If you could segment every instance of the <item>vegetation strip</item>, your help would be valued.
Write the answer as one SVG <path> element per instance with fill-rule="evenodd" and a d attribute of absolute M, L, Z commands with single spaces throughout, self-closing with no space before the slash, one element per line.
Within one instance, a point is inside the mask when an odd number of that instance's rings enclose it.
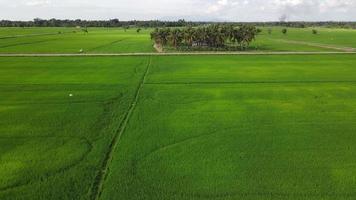
<path fill-rule="evenodd" d="M 321 55 L 326 54 L 324 55 L 339 54 L 356 54 L 356 52 L 279 52 L 275 51 L 277 52 L 201 52 L 179 53 L 97 53 L 81 54 L 75 53 L 55 54 L 57 53 L 51 54 L 10 54 L 0 54 L 0 57 L 102 57 L 125 56 L 169 56 L 192 55 Z"/>
<path fill-rule="evenodd" d="M 144 74 L 137 88 L 133 101 L 130 105 L 128 110 L 125 115 L 120 125 L 119 126 L 118 130 L 114 136 L 108 150 L 102 163 L 101 169 L 98 173 L 94 181 L 93 185 L 91 189 L 91 194 L 90 199 L 97 200 L 98 200 L 101 194 L 105 180 L 106 179 L 109 166 L 112 160 L 114 151 L 123 133 L 134 110 L 139 98 L 140 92 L 145 82 L 147 75 L 149 72 L 149 68 L 151 64 L 151 59 L 150 57 Z"/>
<path fill-rule="evenodd" d="M 187 85 L 214 84 L 309 84 L 313 83 L 320 84 L 324 84 L 343 83 L 356 83 L 356 80 L 349 80 L 344 81 L 337 80 L 333 81 L 241 81 L 221 82 L 148 82 L 144 84 L 153 85 Z"/>

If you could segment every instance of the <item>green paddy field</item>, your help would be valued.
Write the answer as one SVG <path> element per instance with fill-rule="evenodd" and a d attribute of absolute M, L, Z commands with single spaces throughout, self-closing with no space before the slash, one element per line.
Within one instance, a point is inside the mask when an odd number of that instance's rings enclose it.
<path fill-rule="evenodd" d="M 138 200 L 311 200 L 356 200 L 356 54 L 349 54 L 351 49 L 356 47 L 354 30 L 329 29 L 319 28 L 319 35 L 313 35 L 310 29 L 289 29 L 288 35 L 283 35 L 278 28 L 274 28 L 271 35 L 264 29 L 249 51 L 278 52 L 290 52 L 290 55 L 220 55 L 132 56 L 101 56 L 41 57 L 41 53 L 66 53 L 77 54 L 83 48 L 83 54 L 98 53 L 140 53 L 155 52 L 149 37 L 150 28 L 138 34 L 135 30 L 93 28 L 86 34 L 74 28 L 0 28 L 0 118 L 0 199 L 11 200 L 23 199 Z M 18 53 L 37 54 L 29 57 L 11 57 L 5 55 Z M 308 52 L 336 52 L 346 54 L 308 55 Z M 306 52 L 302 55 L 293 55 L 293 52 Z"/>

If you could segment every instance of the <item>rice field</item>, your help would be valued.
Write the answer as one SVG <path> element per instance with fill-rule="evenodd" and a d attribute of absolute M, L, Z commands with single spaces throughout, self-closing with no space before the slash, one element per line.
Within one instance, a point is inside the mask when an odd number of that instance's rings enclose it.
<path fill-rule="evenodd" d="M 154 29 L 142 29 L 140 33 L 137 33 L 135 27 L 127 30 L 119 28 L 89 28 L 87 34 L 80 29 L 74 28 L 0 28 L 0 53 L 77 53 L 136 53 L 141 52 L 148 53 L 155 52 L 149 33 Z M 269 52 L 273 51 L 296 52 L 328 52 L 343 51 L 339 49 L 326 48 L 319 45 L 329 45 L 342 48 L 356 48 L 356 43 L 354 39 L 356 35 L 356 30 L 316 28 L 319 34 L 312 34 L 312 28 L 288 28 L 288 32 L 286 35 L 282 34 L 282 27 L 271 28 L 271 34 L 267 33 L 269 28 L 261 28 L 262 31 L 254 42 L 250 46 L 249 51 L 256 51 Z M 168 51 L 176 51 L 169 48 Z"/>
<path fill-rule="evenodd" d="M 109 149 L 108 145 L 114 136 L 128 106 L 133 98 L 136 86 L 143 74 L 147 64 L 147 58 L 129 58 L 124 58 L 27 58 L 0 58 L 0 171 L 0 199 L 89 199 L 94 178 L 106 153 Z"/>
<path fill-rule="evenodd" d="M 293 55 L 293 52 L 314 52 L 343 51 L 309 44 L 323 44 L 338 47 L 355 47 L 353 39 L 356 32 L 352 30 L 319 29 L 319 34 L 313 35 L 310 29 L 288 29 L 288 35 L 283 35 L 277 26 L 270 35 L 265 28 L 252 45 L 250 51 L 288 52 L 292 55 L 216 55 L 144 56 L 36 57 L 44 53 L 80 53 L 116 53 L 155 52 L 149 37 L 150 29 L 145 29 L 139 34 L 134 30 L 90 28 L 88 34 L 73 28 L 0 28 L 0 53 L 26 53 L 39 55 L 27 57 L 0 57 L 0 199 L 8 200 L 27 199 L 133 200 L 205 200 L 355 200 L 356 176 L 356 134 L 356 54 L 302 55 Z M 299 45 L 288 41 L 303 41 Z"/>
<path fill-rule="evenodd" d="M 140 99 L 126 131 L 115 152 L 109 175 L 104 187 L 102 199 L 292 199 L 354 199 L 354 189 L 356 185 L 355 158 L 356 149 L 353 144 L 356 139 L 354 134 L 356 129 L 356 103 L 355 56 L 237 56 L 211 57 L 175 57 L 154 59 Z"/>
<path fill-rule="evenodd" d="M 23 30 L 19 28 L 14 31 L 10 34 L 8 30 L 0 28 L 0 53 L 79 53 L 123 53 L 146 52 L 155 52 L 149 35 L 150 30 L 144 29 L 138 34 L 135 29 L 130 29 L 126 31 L 124 29 L 112 28 L 89 28 L 87 34 L 80 29 L 72 28 L 47 28 L 42 30 L 43 36 L 37 28 L 27 28 Z M 31 34 L 25 31 L 26 29 L 33 30 Z"/>

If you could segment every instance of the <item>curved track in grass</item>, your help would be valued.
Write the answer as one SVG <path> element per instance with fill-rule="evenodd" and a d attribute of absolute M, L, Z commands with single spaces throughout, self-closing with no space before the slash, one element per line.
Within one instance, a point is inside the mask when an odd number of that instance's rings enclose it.
<path fill-rule="evenodd" d="M 71 169 L 73 168 L 82 162 L 92 150 L 93 149 L 93 145 L 87 138 L 83 137 L 71 137 L 51 136 L 31 136 L 27 137 L 26 136 L 22 137 L 0 137 L 0 139 L 19 139 L 23 140 L 31 138 L 32 139 L 40 138 L 41 139 L 54 139 L 58 138 L 67 139 L 78 139 L 79 141 L 83 141 L 86 145 L 87 149 L 85 151 L 79 158 L 75 160 L 71 163 L 65 166 L 60 167 L 57 169 L 53 171 L 49 171 L 44 174 L 45 175 L 40 175 L 35 179 L 29 179 L 21 182 L 21 181 L 18 182 L 4 187 L 0 187 L 0 192 L 4 192 L 10 190 L 15 189 L 19 187 L 25 186 L 29 184 L 33 181 L 35 180 L 35 181 L 41 178 L 47 178 Z"/>

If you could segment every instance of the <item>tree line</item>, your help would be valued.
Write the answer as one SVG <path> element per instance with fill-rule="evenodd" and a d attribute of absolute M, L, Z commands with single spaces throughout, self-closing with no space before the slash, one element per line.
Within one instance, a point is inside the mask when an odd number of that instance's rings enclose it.
<path fill-rule="evenodd" d="M 283 21 L 275 22 L 213 22 L 205 21 L 207 22 L 200 21 L 193 22 L 191 21 L 186 21 L 183 19 L 175 21 L 148 20 L 140 20 L 122 21 L 118 19 L 102 20 L 84 20 L 78 19 L 74 20 L 64 19 L 66 20 L 56 19 L 45 19 L 35 18 L 34 20 L 28 21 L 22 21 L 0 20 L 0 27 L 74 27 L 78 26 L 85 27 L 132 27 L 130 26 L 139 27 L 177 27 L 194 26 L 198 26 L 210 24 L 231 25 L 236 26 L 247 25 L 263 27 L 270 26 L 275 26 L 294 27 L 298 28 L 315 27 L 315 26 L 322 27 L 349 28 L 356 28 L 356 22 L 336 22 L 332 21 L 324 22 L 281 22 Z"/>
<path fill-rule="evenodd" d="M 156 28 L 151 34 L 151 38 L 157 45 L 162 46 L 170 46 L 175 48 L 184 47 L 192 48 L 193 47 L 198 47 L 221 48 L 226 47 L 229 45 L 237 45 L 240 50 L 245 50 L 256 37 L 260 30 L 253 26 L 248 25 L 244 25 L 237 27 L 230 25 L 224 25 L 216 24 L 214 25 L 202 26 L 194 28 L 195 27 L 173 28 Z"/>
<path fill-rule="evenodd" d="M 142 21 L 138 20 L 124 21 L 120 21 L 119 19 L 101 20 L 82 20 L 80 19 L 72 20 L 48 19 L 44 19 L 36 18 L 31 21 L 20 21 L 0 20 L 0 27 L 78 27 L 76 26 L 85 27 L 121 27 L 125 28 L 130 27 L 145 27 L 149 28 L 156 27 L 181 27 L 190 25 L 195 26 L 209 23 L 207 22 L 188 22 L 184 20 L 172 21 L 164 21 L 154 20 Z"/>

